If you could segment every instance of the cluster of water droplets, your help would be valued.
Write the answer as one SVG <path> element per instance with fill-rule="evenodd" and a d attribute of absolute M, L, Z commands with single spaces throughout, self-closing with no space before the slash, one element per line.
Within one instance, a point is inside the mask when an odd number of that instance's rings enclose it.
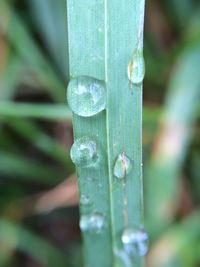
<path fill-rule="evenodd" d="M 87 76 L 80 76 L 73 79 L 72 78 L 68 86 L 67 97 L 69 106 L 73 112 L 75 114 L 82 117 L 88 117 L 95 116 L 106 108 L 106 87 L 103 81 Z M 118 251 L 118 253 L 122 259 L 126 262 L 126 266 L 131 266 L 129 255 L 142 256 L 146 254 L 148 249 L 148 236 L 144 230 L 139 229 L 127 228 L 124 231 L 121 237 L 121 241 L 123 245 L 123 249 Z M 96 140 L 92 137 L 85 136 L 76 140 L 72 146 L 70 153 L 72 160 L 77 167 L 82 168 L 95 166 L 99 158 L 99 148 Z M 102 213 L 88 209 L 88 211 L 83 213 L 80 220 L 80 227 L 83 232 L 95 233 L 100 233 L 106 225 L 105 221 L 105 217 Z M 138 49 L 137 49 L 134 54 L 132 59 L 128 67 L 128 77 L 132 84 L 139 84 L 143 81 L 145 73 L 145 65 L 142 52 Z M 115 162 L 113 171 L 115 178 L 122 179 L 128 175 L 132 168 L 132 163 L 130 158 L 124 153 L 119 154 Z M 85 211 L 85 207 L 91 207 L 93 203 L 88 195 L 80 195 L 80 204 L 82 207 L 82 211 Z"/>
<path fill-rule="evenodd" d="M 68 85 L 67 94 L 68 103 L 73 113 L 79 116 L 84 117 L 89 117 L 94 116 L 102 111 L 106 108 L 106 91 L 104 82 L 94 78 L 86 76 L 79 76 L 79 77 L 72 79 Z M 85 136 L 76 140 L 72 146 L 70 153 L 71 158 L 75 165 L 80 168 L 89 168 L 95 166 L 99 158 L 99 148 L 95 139 L 91 137 Z M 92 201 L 88 195 L 81 194 L 80 199 L 80 204 L 82 212 L 83 213 L 80 220 L 80 227 L 83 232 L 97 233 L 101 232 L 105 225 L 105 216 L 99 212 L 95 211 L 96 212 L 92 211 L 93 207 Z M 88 178 L 88 181 L 91 180 L 90 182 L 94 182 L 92 178 Z M 99 187 L 103 184 L 98 183 Z"/>
<path fill-rule="evenodd" d="M 143 81 L 145 74 L 145 64 L 144 60 L 143 53 L 140 49 L 136 49 L 136 50 L 133 55 L 132 59 L 128 66 L 128 77 L 131 82 L 131 83 L 136 84 L 141 84 Z"/>
<path fill-rule="evenodd" d="M 132 164 L 131 161 L 125 153 L 120 153 L 122 154 L 119 154 L 115 162 L 114 167 L 114 176 L 118 178 L 118 179 L 122 179 L 130 172 L 132 168 Z"/>
<path fill-rule="evenodd" d="M 67 95 L 68 103 L 72 111 L 77 115 L 84 117 L 90 117 L 95 115 L 105 109 L 106 105 L 106 94 L 105 83 L 102 81 L 91 77 L 85 76 L 80 76 L 80 77 L 72 79 L 69 83 L 67 91 Z"/>

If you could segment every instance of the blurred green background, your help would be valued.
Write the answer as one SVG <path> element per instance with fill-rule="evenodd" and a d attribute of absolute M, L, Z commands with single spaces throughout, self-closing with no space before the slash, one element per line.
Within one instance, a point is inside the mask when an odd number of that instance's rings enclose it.
<path fill-rule="evenodd" d="M 69 149 L 73 141 L 71 114 L 67 107 L 65 94 L 68 78 L 67 19 L 65 0 L 0 0 L 0 267 L 82 267 L 81 240 L 78 219 L 78 206 L 77 189 L 73 166 L 69 157 Z M 151 238 L 150 251 L 147 257 L 147 267 L 200 267 L 200 107 L 200 0 L 148 0 L 146 7 L 145 42 L 146 77 L 144 83 L 143 142 L 145 209 L 146 227 Z"/>

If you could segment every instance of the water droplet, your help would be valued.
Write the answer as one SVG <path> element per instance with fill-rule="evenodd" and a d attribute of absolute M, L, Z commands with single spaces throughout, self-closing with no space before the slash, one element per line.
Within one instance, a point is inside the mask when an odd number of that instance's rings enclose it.
<path fill-rule="evenodd" d="M 127 157 L 125 153 L 123 153 L 119 155 L 116 160 L 114 167 L 114 174 L 117 178 L 121 179 L 125 177 L 130 171 L 132 167 L 131 160 Z"/>
<path fill-rule="evenodd" d="M 85 215 L 82 215 L 80 221 L 80 227 L 83 232 L 87 231 L 89 232 L 96 233 L 100 233 L 102 230 L 105 224 L 105 218 L 101 213 L 95 212 L 94 213 Z"/>
<path fill-rule="evenodd" d="M 97 144 L 96 141 L 91 138 L 87 137 L 84 137 L 77 139 L 74 143 L 71 149 L 70 154 L 71 158 L 75 165 L 79 166 L 80 167 L 87 167 L 93 165 L 97 162 L 98 158 L 97 148 Z"/>
<path fill-rule="evenodd" d="M 128 228 L 124 230 L 124 231 L 121 238 L 124 248 L 124 249 L 126 252 L 135 256 L 143 256 L 147 254 L 148 250 L 148 244 L 149 240 L 148 235 L 143 229 L 140 229 Z"/>
<path fill-rule="evenodd" d="M 128 77 L 130 81 L 134 84 L 138 84 L 142 83 L 143 79 L 144 79 L 145 71 L 145 64 L 142 51 L 141 51 L 138 49 L 137 49 L 133 56 L 133 57 L 131 61 L 128 66 Z"/>
<path fill-rule="evenodd" d="M 102 183 L 98 183 L 98 187 L 101 188 L 103 187 Z"/>
<path fill-rule="evenodd" d="M 96 180 L 96 178 L 94 177 L 88 177 L 85 179 L 89 182 L 95 182 Z"/>
<path fill-rule="evenodd" d="M 127 267 L 131 267 L 133 266 L 132 261 L 132 260 L 129 254 L 127 254 L 127 252 L 122 249 L 115 249 L 114 252 L 117 258 L 118 265 L 121 266 Z"/>
<path fill-rule="evenodd" d="M 92 204 L 91 199 L 90 200 L 89 196 L 87 196 L 83 194 L 83 195 L 80 196 L 80 204 L 83 205 L 88 205 Z"/>
<path fill-rule="evenodd" d="M 68 102 L 71 109 L 74 113 L 80 116 L 87 117 L 89 117 L 99 113 L 100 112 L 105 109 L 106 105 L 106 95 L 105 84 L 104 82 L 94 78 L 86 76 L 81 76 L 79 77 L 71 80 L 68 86 L 67 93 Z"/>

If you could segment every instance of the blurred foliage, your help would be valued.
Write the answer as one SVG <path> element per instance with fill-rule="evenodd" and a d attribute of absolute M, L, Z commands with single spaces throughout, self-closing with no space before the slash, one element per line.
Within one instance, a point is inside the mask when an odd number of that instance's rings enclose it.
<path fill-rule="evenodd" d="M 76 207 L 69 207 L 69 203 L 55 204 L 56 209 L 38 214 L 30 211 L 45 192 L 54 189 L 56 185 L 64 180 L 75 171 L 68 154 L 72 139 L 71 115 L 65 103 L 65 90 L 68 78 L 67 26 L 65 0 L 42 0 L 16 1 L 0 0 L 0 157 L 0 267 L 19 267 L 61 266 L 72 267 L 81 266 L 80 232 L 78 226 L 78 212 Z M 199 119 L 200 77 L 199 72 L 200 58 L 200 0 L 148 0 L 146 8 L 145 56 L 146 60 L 146 77 L 144 87 L 144 120 L 143 124 L 144 170 L 146 221 L 151 238 L 150 252 L 147 258 L 147 266 L 188 267 L 200 266 L 200 229 L 199 225 L 200 185 L 200 137 Z"/>

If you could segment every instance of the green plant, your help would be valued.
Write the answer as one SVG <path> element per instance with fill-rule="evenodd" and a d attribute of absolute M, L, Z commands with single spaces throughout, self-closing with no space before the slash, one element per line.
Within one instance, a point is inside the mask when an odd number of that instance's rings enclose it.
<path fill-rule="evenodd" d="M 76 190 L 75 174 L 68 176 L 75 171 L 68 152 L 72 142 L 71 127 L 72 115 L 66 104 L 65 89 L 69 78 L 68 71 L 66 7 L 66 0 L 0 0 L 0 157 L 0 266 L 4 267 L 64 265 L 71 267 L 85 266 L 82 262 L 79 236 L 77 208 L 69 205 L 78 204 L 77 198 L 70 198 Z M 146 2 L 147 6 L 144 53 L 147 68 L 144 84 L 143 128 L 144 194 L 146 217 L 144 221 L 151 239 L 150 250 L 147 256 L 147 267 L 195 267 L 199 265 L 200 256 L 199 219 L 200 189 L 199 185 L 200 161 L 199 153 L 200 147 L 200 137 L 198 95 L 199 89 L 198 82 L 200 31 L 199 0 L 173 0 L 163 1 L 155 0 Z M 159 145 L 170 137 L 167 125 L 174 118 L 183 124 L 185 136 L 180 143 L 178 154 L 164 161 L 164 153 L 155 153 Z M 100 251 L 92 250 L 96 260 L 100 254 L 106 255 L 104 248 Z M 75 3 L 79 5 L 77 22 L 83 16 L 82 11 L 83 4 Z M 118 25 L 115 34 L 124 35 L 122 28 L 127 26 Z M 121 231 L 116 239 L 111 239 L 111 235 L 107 240 L 113 247 L 113 240 L 120 240 Z M 81 209 L 88 200 L 82 196 L 81 201 Z M 81 43 L 82 38 L 77 36 L 75 47 Z M 173 135 L 178 136 L 178 127 L 173 127 Z M 81 25 L 79 29 L 84 30 L 91 25 Z M 100 68 L 107 62 L 104 57 L 101 61 Z M 104 80 L 104 69 L 99 80 Z M 96 196 L 102 188 L 100 183 L 99 191 L 95 191 Z M 116 17 L 121 18 L 121 9 Z M 100 117 L 98 115 L 93 117 L 94 121 Z M 119 173 L 118 164 L 114 170 Z M 92 13 L 92 22 L 96 13 Z M 104 194 L 99 201 L 104 201 Z M 95 35 L 90 33 L 88 39 Z M 87 4 L 89 1 L 78 1 Z M 124 70 L 124 78 L 128 79 Z M 121 253 L 121 258 L 126 255 Z M 114 65 L 116 72 L 118 67 Z"/>
<path fill-rule="evenodd" d="M 79 186 L 81 211 L 80 226 L 83 232 L 85 260 L 87 266 L 142 266 L 142 261 L 139 256 L 144 256 L 147 250 L 148 237 L 143 228 L 142 166 L 141 128 L 142 122 L 142 83 L 144 76 L 143 43 L 143 33 L 144 1 L 127 1 L 123 3 L 119 1 L 99 1 L 93 2 L 88 0 L 83 2 L 67 1 L 68 11 L 68 27 L 70 72 L 71 80 L 68 87 L 68 102 L 73 112 L 74 137 L 75 141 L 71 150 L 71 157 L 76 166 Z M 99 254 L 100 250 L 105 252 Z"/>
<path fill-rule="evenodd" d="M 146 216 L 152 237 L 155 238 L 159 236 L 170 224 L 173 220 L 175 211 L 177 207 L 173 203 L 177 203 L 178 191 L 180 180 L 180 171 L 186 155 L 193 133 L 192 129 L 197 119 L 198 113 L 198 106 L 200 94 L 199 90 L 200 86 L 200 80 L 198 68 L 200 57 L 200 43 L 198 42 L 184 49 L 177 61 L 175 71 L 171 77 L 166 104 L 167 108 L 164 114 L 160 129 L 158 140 L 146 171 L 147 182 L 146 183 L 146 193 L 147 197 L 146 210 Z M 155 228 L 156 221 L 161 223 Z M 163 186 L 164 190 L 160 190 Z"/>

